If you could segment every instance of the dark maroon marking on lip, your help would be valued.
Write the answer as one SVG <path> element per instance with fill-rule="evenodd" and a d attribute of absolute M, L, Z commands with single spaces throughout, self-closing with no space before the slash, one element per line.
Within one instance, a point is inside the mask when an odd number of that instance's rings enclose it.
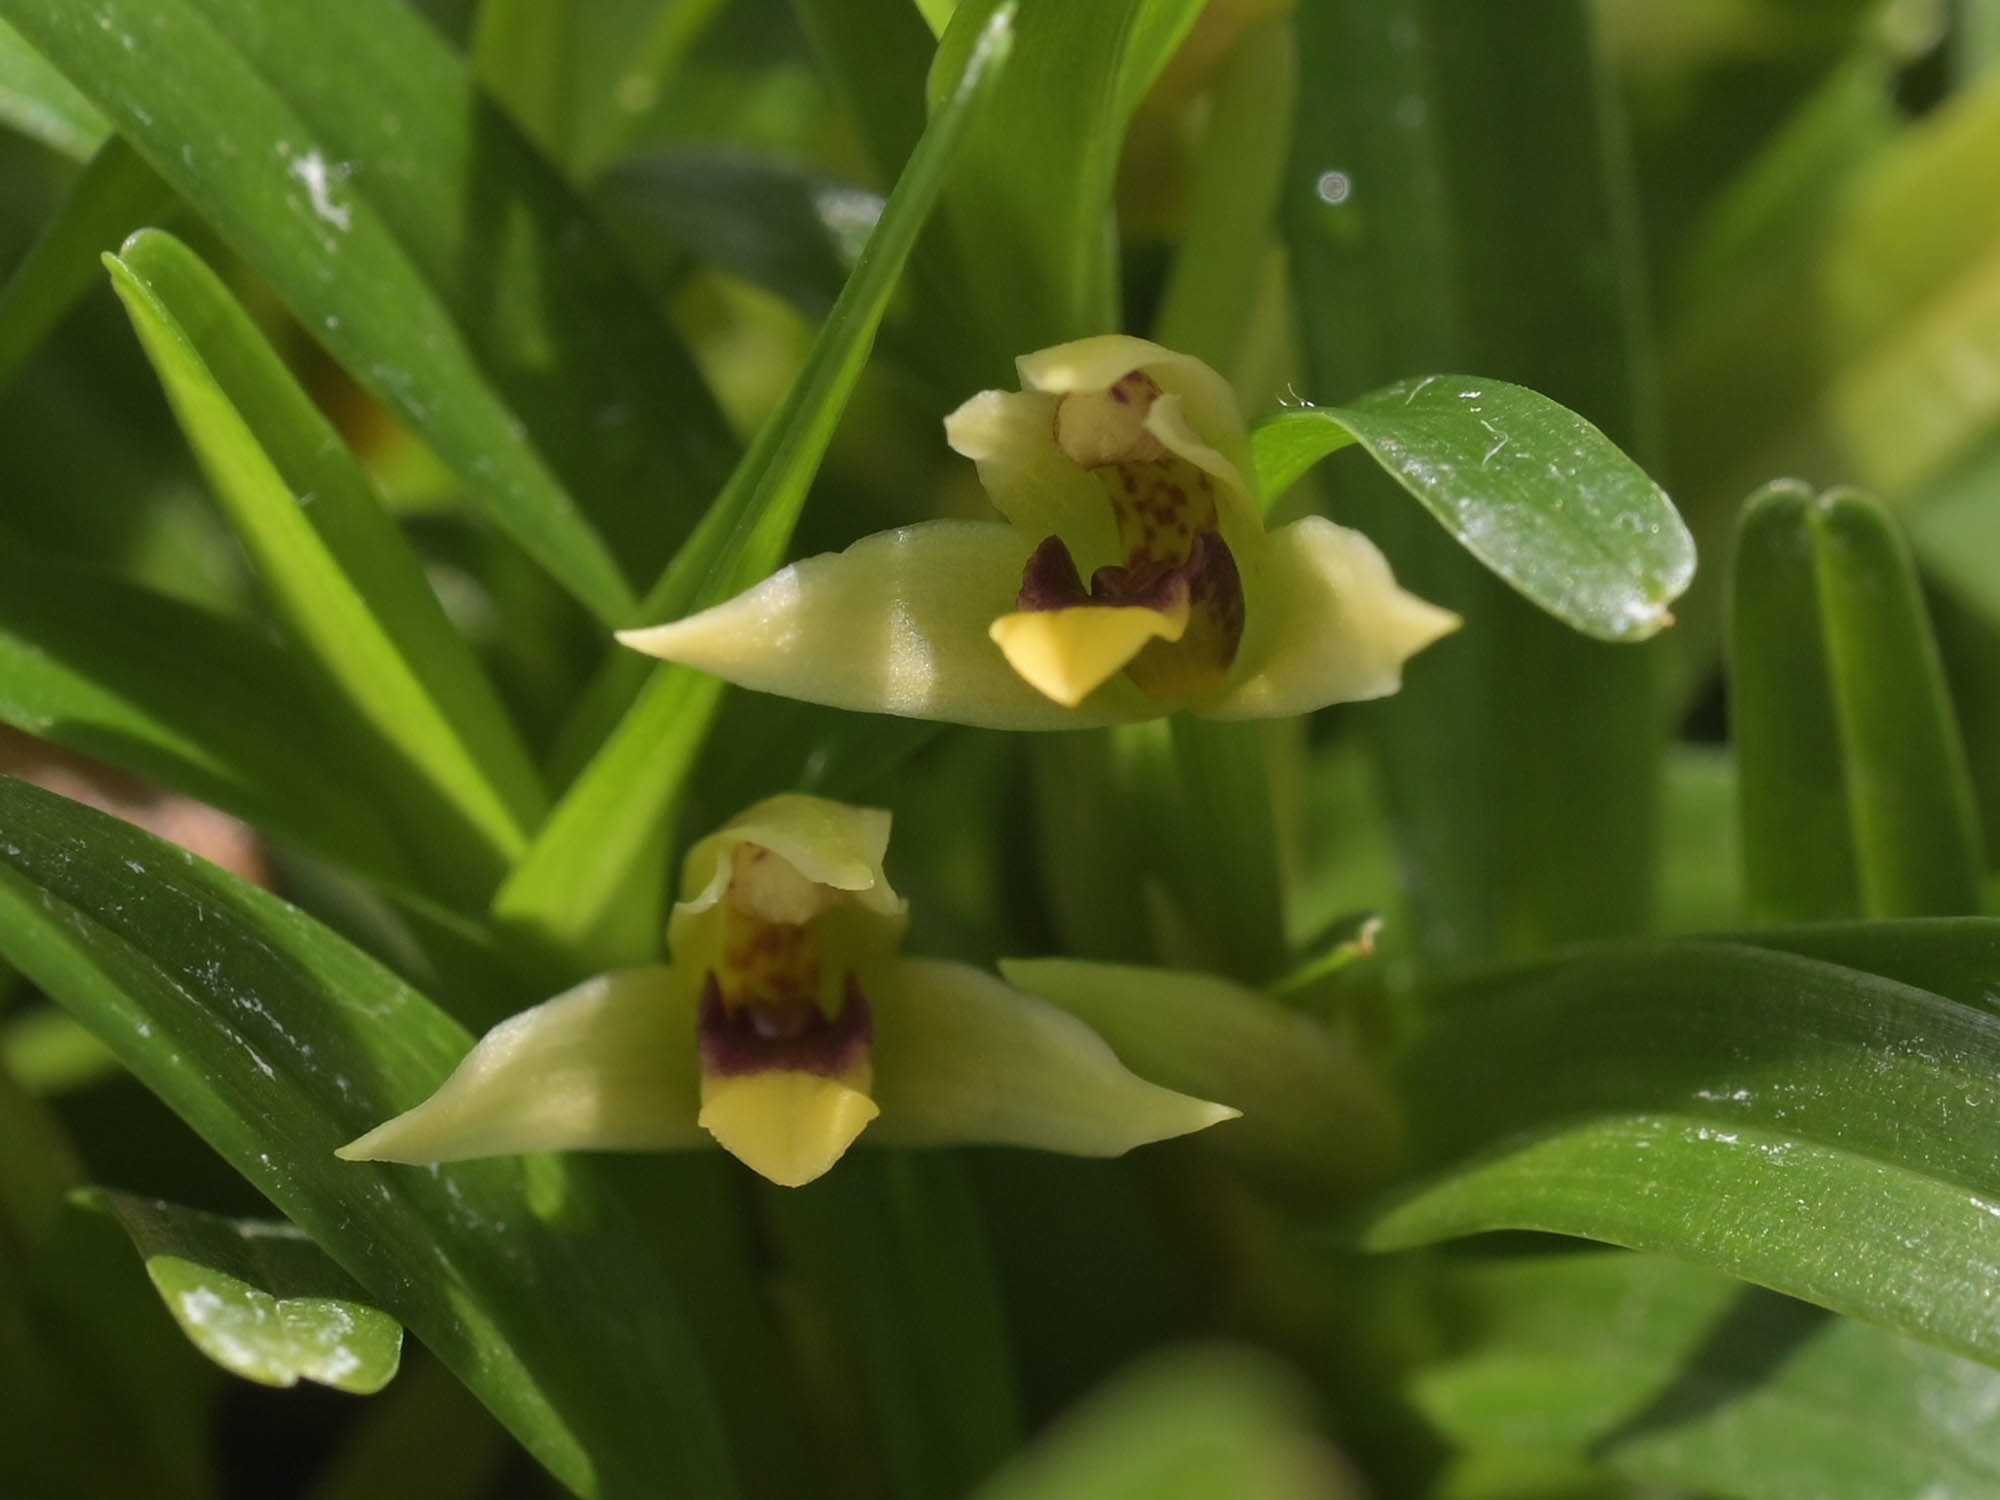
<path fill-rule="evenodd" d="M 697 1034 L 703 1072 L 713 1076 L 734 1077 L 770 1071 L 800 1072 L 837 1079 L 851 1071 L 866 1056 L 873 1034 L 872 1010 L 855 974 L 846 977 L 843 1009 L 839 1017 L 829 1020 L 817 1005 L 758 1006 L 754 1001 L 731 1009 L 724 1002 L 718 981 L 711 971 L 706 981 L 698 1013 Z"/>
<path fill-rule="evenodd" d="M 1092 603 L 1090 594 L 1086 591 L 1073 558 L 1064 542 L 1057 535 L 1050 535 L 1041 542 L 1025 565 L 1016 606 L 1018 610 L 1040 612 Z"/>

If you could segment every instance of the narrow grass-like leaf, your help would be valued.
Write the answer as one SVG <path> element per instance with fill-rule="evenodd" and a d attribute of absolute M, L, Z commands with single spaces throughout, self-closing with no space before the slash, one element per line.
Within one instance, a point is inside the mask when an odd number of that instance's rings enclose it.
<path fill-rule="evenodd" d="M 527 829 L 545 806 L 535 769 L 471 650 L 451 625 L 421 569 L 359 465 L 210 269 L 173 237 L 149 231 L 133 238 L 109 264 L 117 288 L 188 435 L 277 608 L 338 693 L 393 751 L 390 788 L 446 892 L 481 900 L 527 843 Z"/>
<path fill-rule="evenodd" d="M 333 1149 L 430 1094 L 467 1050 L 466 1032 L 384 970 L 280 901 L 128 826 L 12 780 L 0 780 L 0 944 L 7 958 L 96 1031 L 144 1081 L 384 1307 L 435 1351 L 563 1482 L 583 1496 L 730 1495 L 734 1488 L 709 1392 L 655 1246 L 635 1229 L 589 1162 L 504 1160 L 425 1170 L 340 1162 Z"/>
<path fill-rule="evenodd" d="M 959 290 L 984 347 L 978 354 L 990 383 L 999 383 L 1018 354 L 1080 336 L 1112 331 L 1118 323 L 1117 271 L 1110 210 L 1117 165 L 1131 111 L 1201 7 L 1192 0 L 1111 0 L 1079 6 L 1063 0 L 1025 0 L 1019 6 L 1017 61 L 970 143 L 947 195 L 947 214 L 963 280 Z M 961 0 L 940 42 L 929 85 L 934 101 L 954 85 L 962 65 L 1003 0 Z"/>
<path fill-rule="evenodd" d="M 253 0 L 114 0 L 83 10 L 63 0 L 0 0 L 0 19 L 8 20 L 94 100 L 177 193 L 275 286 L 302 323 L 436 452 L 523 547 L 603 619 L 623 621 L 634 595 L 615 557 L 643 577 L 660 564 L 673 537 L 726 470 L 730 442 L 712 402 L 644 292 L 572 193 L 476 89 L 465 66 L 410 7 L 390 0 L 272 9 Z"/>
<path fill-rule="evenodd" d="M 799 1190 L 768 1194 L 776 1235 L 787 1258 L 822 1300 L 822 1312 L 857 1350 L 896 1493 L 914 1500 L 961 1495 L 999 1464 L 1017 1441 L 1018 1425 L 1007 1334 L 976 1202 L 955 1159 L 937 1154 L 862 1152 L 842 1164 L 841 1171 Z"/>
<path fill-rule="evenodd" d="M 1437 996 L 1427 1028 L 1402 1061 L 1403 1090 L 1425 1172 L 1366 1217 L 1361 1238 L 1378 1250 L 1504 1227 L 1549 1230 L 1662 1252 L 1786 1292 L 1991 1364 L 2000 1364 L 2000 1319 L 1987 1292 L 2000 1269 L 2000 1019 L 1989 1005 L 1973 1005 L 1860 969 L 1739 943 L 1686 943 L 1590 952 Z"/>
<path fill-rule="evenodd" d="M 1419 1371 L 1412 1386 L 1415 1403 L 1442 1434 L 1470 1448 L 1508 1448 L 1592 1458 L 1632 1480 L 1671 1491 L 1759 1500 L 1878 1500 L 1887 1495 L 1978 1495 L 2000 1488 L 2000 1373 L 1868 1325 L 1667 1258 L 1596 1252 L 1501 1258 L 1451 1266 L 1437 1295 L 1461 1341 L 1446 1358 Z"/>
<path fill-rule="evenodd" d="M 1731 607 L 1732 712 L 1739 750 L 1746 887 L 1752 914 L 1766 920 L 1947 915 L 1977 911 L 1983 859 L 1973 794 L 1922 597 L 1906 546 L 1879 505 L 1849 490 L 1813 497 L 1805 487 L 1781 483 L 1752 498 L 1739 528 Z"/>
<path fill-rule="evenodd" d="M 78 161 L 90 159 L 103 144 L 111 128 L 96 108 L 4 22 L 0 22 L 0 122 Z"/>
<path fill-rule="evenodd" d="M 203 611 L 109 577 L 17 551 L 0 558 L 0 720 L 229 811 L 279 838 L 295 841 L 377 878 L 408 884 L 411 876 L 400 841 L 378 808 L 357 801 L 341 767 L 359 749 L 347 728 L 331 724 L 302 687 L 290 659 L 260 636 Z"/>
<path fill-rule="evenodd" d="M 1254 437 L 1256 462 L 1268 502 L 1321 458 L 1356 441 L 1466 549 L 1523 596 L 1573 628 L 1607 641 L 1641 641 L 1672 621 L 1667 605 L 1687 587 L 1696 566 L 1692 540 L 1664 492 L 1592 424 L 1544 395 L 1502 381 L 1446 374 L 1399 382 L 1343 407 L 1283 412 L 1260 425 Z"/>
<path fill-rule="evenodd" d="M 266 1385 L 291 1386 L 302 1378 L 356 1394 L 372 1394 L 393 1379 L 401 1359 L 402 1325 L 369 1302 L 358 1286 L 311 1240 L 284 1221 L 226 1219 L 175 1204 L 94 1188 L 79 1195 L 84 1204 L 111 1214 L 131 1237 L 160 1296 L 188 1338 L 210 1359 L 242 1378 Z"/>
<path fill-rule="evenodd" d="M 165 213 L 173 204 L 173 194 L 123 140 L 113 137 L 94 154 L 57 211 L 0 291 L 0 387 L 7 384 L 41 340 L 97 282 L 100 256 L 144 224 Z"/>
<path fill-rule="evenodd" d="M 969 129 L 1003 68 L 1013 38 L 1006 9 L 991 21 L 953 94 L 941 106 L 885 206 L 880 221 L 792 387 L 647 603 L 649 613 L 671 618 L 729 596 L 768 573 L 781 559 L 821 458 L 861 372 L 905 261 Z M 650 887 L 640 881 L 643 866 L 659 867 L 664 828 L 697 758 L 722 687 L 716 679 L 674 666 L 655 670 L 635 703 L 547 821 L 495 900 L 494 915 L 558 968 L 579 972 L 646 957 L 658 940 L 657 911 L 646 909 Z"/>
<path fill-rule="evenodd" d="M 1652 422 L 1629 189 L 1589 6 L 1581 0 L 1528 0 L 1500 9 L 1424 0 L 1386 0 L 1364 7 L 1318 1 L 1298 7 L 1302 84 L 1284 207 L 1312 400 L 1338 402 L 1431 371 L 1473 369 L 1547 394 L 1650 463 Z M 1336 512 L 1379 542 L 1406 588 L 1462 614 L 1466 628 L 1413 662 L 1399 695 L 1358 715 L 1373 731 L 1411 903 L 1415 946 L 1436 957 L 1527 951 L 1552 942 L 1638 929 L 1649 920 L 1657 823 L 1658 732 L 1652 653 L 1584 639 L 1527 605 L 1366 465 L 1327 472 Z M 1497 436 L 1470 454 L 1475 473 Z"/>
<path fill-rule="evenodd" d="M 574 34 L 578 17 L 574 0 L 481 0 L 471 48 L 475 70 L 488 93 L 506 107 L 516 122 L 552 162 L 567 161 L 572 137 L 573 102 L 572 98 Z"/>

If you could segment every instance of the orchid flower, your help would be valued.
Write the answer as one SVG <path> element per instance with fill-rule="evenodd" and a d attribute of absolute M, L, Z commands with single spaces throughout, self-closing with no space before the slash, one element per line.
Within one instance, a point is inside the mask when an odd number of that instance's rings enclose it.
<path fill-rule="evenodd" d="M 1217 719 L 1280 717 L 1396 691 L 1404 660 L 1456 626 L 1458 618 L 1399 589 L 1381 552 L 1360 533 L 1312 516 L 1267 533 L 1251 484 L 1246 429 L 1229 385 L 1203 362 L 1134 337 L 1103 335 L 1020 358 L 1021 391 L 976 394 L 946 419 L 947 441 L 971 460 L 1004 521 L 936 520 L 866 537 L 844 551 L 795 562 L 734 599 L 673 623 L 621 633 L 624 644 L 751 688 L 840 707 L 1000 728 L 1053 729 L 1142 720 L 1183 708 Z"/>
<path fill-rule="evenodd" d="M 431 1097 L 340 1150 L 349 1159 L 423 1163 L 560 1148 L 675 1149 L 715 1141 L 775 1184 L 799 1186 L 826 1172 L 865 1129 L 880 1144 L 1006 1144 L 1103 1157 L 1235 1117 L 1238 1111 L 1158 1087 L 1130 1073 L 1091 1028 L 1062 1010 L 964 964 L 898 957 L 907 908 L 883 874 L 890 814 L 801 795 L 782 795 L 759 803 L 690 849 L 668 931 L 672 962 L 600 975 L 495 1027 Z"/>

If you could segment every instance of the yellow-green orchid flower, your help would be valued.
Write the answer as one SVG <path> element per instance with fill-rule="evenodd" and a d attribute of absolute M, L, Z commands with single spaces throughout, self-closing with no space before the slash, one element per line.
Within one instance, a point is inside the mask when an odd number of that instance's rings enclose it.
<path fill-rule="evenodd" d="M 907 908 L 883 875 L 889 813 L 787 794 L 761 802 L 690 850 L 668 932 L 673 962 L 601 975 L 494 1028 L 430 1098 L 340 1150 L 346 1158 L 422 1163 L 558 1149 L 675 1149 L 715 1141 L 772 1182 L 795 1187 L 823 1175 L 863 1131 L 882 1144 L 1008 1144 L 1103 1157 L 1235 1117 L 1237 1111 L 1149 1084 L 1127 1070 L 1098 1036 L 1071 1015 L 964 964 L 898 957 Z"/>
<path fill-rule="evenodd" d="M 1004 522 L 938 520 L 866 537 L 842 552 L 803 559 L 726 603 L 671 624 L 621 633 L 624 644 L 755 689 L 842 707 L 1002 728 L 1060 728 L 1148 719 L 1183 707 L 1219 719 L 1285 716 L 1396 691 L 1404 660 L 1456 626 L 1458 618 L 1399 589 L 1382 554 L 1361 534 L 1313 516 L 1268 533 L 1250 485 L 1246 429 L 1229 386 L 1203 362 L 1134 337 L 1104 335 L 1042 351 L 1018 361 L 1023 390 L 977 394 L 945 420 L 949 444 L 973 461 Z"/>

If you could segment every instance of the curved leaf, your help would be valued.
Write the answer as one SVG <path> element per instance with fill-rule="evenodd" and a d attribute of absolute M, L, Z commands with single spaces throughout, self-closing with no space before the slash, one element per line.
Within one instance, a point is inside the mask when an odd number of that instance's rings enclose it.
<path fill-rule="evenodd" d="M 63 0 L 0 0 L 0 18 L 11 22 L 98 105 L 185 202 L 270 281 L 305 327 L 445 461 L 515 540 L 602 618 L 623 624 L 634 594 L 615 557 L 645 576 L 661 563 L 671 538 L 725 474 L 731 444 L 713 403 L 647 297 L 575 196 L 478 91 L 467 69 L 412 8 L 392 0 L 272 7 L 257 0 L 111 0 L 81 8 Z"/>
<path fill-rule="evenodd" d="M 583 1496 L 729 1495 L 734 1490 L 716 1414 L 656 1244 L 635 1227 L 592 1162 L 500 1160 L 427 1171 L 340 1162 L 334 1147 L 431 1093 L 468 1047 L 465 1031 L 379 966 L 278 900 L 125 825 L 8 778 L 0 778 L 0 951 L 101 1036 L 130 1068 L 363 1287 L 439 1355 L 561 1480 Z"/>
<path fill-rule="evenodd" d="M 96 109 L 10 27 L 0 22 L 0 122 L 78 160 L 87 160 L 102 146 L 111 128 Z"/>
<path fill-rule="evenodd" d="M 1368 1214 L 1361 1237 L 1376 1249 L 1498 1228 L 1541 1228 L 1677 1255 L 2000 1365 L 2000 1315 L 1987 1291 L 2000 1274 L 2000 1015 L 1862 970 L 1735 943 L 1690 943 L 1589 953 L 1446 993 L 1403 1065 L 1404 1091 L 1427 1175 Z"/>
<path fill-rule="evenodd" d="M 170 235 L 145 230 L 108 261 L 112 278 L 177 414 L 278 610 L 335 690 L 395 753 L 379 770 L 446 890 L 480 901 L 527 842 L 527 829 L 545 805 L 536 770 L 471 649 L 453 628 L 421 568 L 362 470 L 233 297 L 200 259 Z"/>
<path fill-rule="evenodd" d="M 1344 407 L 1316 407 L 1276 414 L 1253 432 L 1253 451 L 1263 494 L 1269 503 L 1320 459 L 1356 441 L 1465 548 L 1524 597 L 1576 629 L 1609 642 L 1642 640 L 1672 622 L 1667 607 L 1691 582 L 1695 561 L 1692 539 L 1669 500 L 1638 465 L 1584 418 L 1530 389 L 1487 378 L 1445 374 L 1398 382 Z"/>
<path fill-rule="evenodd" d="M 158 1292 L 183 1331 L 206 1356 L 238 1376 L 266 1385 L 291 1386 L 302 1378 L 356 1394 L 373 1394 L 394 1378 L 401 1359 L 402 1327 L 395 1319 L 365 1301 L 359 1288 L 307 1237 L 283 1221 L 232 1220 L 167 1203 L 99 1189 L 85 1189 L 76 1200 L 114 1216 L 131 1237 Z"/>
<path fill-rule="evenodd" d="M 1448 1268 L 1439 1293 L 1440 1307 L 1460 1337 L 1447 1357 L 1418 1371 L 1411 1390 L 1418 1408 L 1442 1434 L 1466 1446 L 1588 1456 L 1633 1480 L 1680 1492 L 1766 1500 L 1877 1500 L 1892 1495 L 1974 1496 L 2000 1489 L 2000 1374 L 1932 1348 L 1664 1257 L 1595 1252 L 1498 1258 Z"/>

